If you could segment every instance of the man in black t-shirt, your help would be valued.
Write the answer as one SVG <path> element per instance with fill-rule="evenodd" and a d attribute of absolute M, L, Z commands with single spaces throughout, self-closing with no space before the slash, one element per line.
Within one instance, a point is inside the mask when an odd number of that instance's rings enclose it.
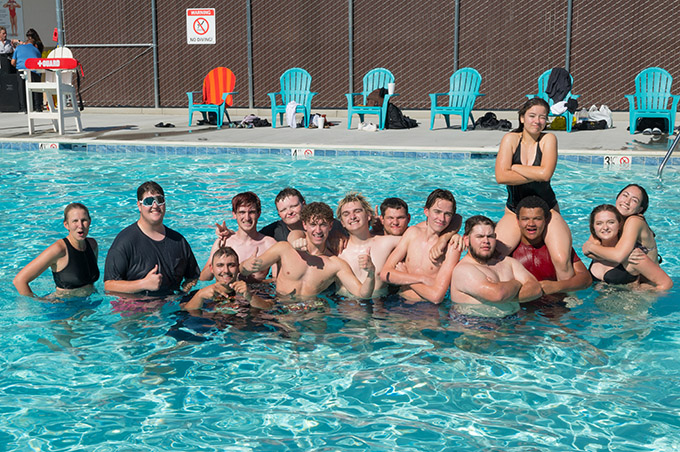
<path fill-rule="evenodd" d="M 166 209 L 163 189 L 156 182 L 150 181 L 141 185 L 137 191 L 137 204 L 140 214 L 139 220 L 120 232 L 109 249 L 106 259 L 104 279 L 106 292 L 143 293 L 151 295 L 165 295 L 180 290 L 186 292 L 194 286 L 200 274 L 200 270 L 194 255 L 186 239 L 179 233 L 163 225 L 163 221 Z"/>

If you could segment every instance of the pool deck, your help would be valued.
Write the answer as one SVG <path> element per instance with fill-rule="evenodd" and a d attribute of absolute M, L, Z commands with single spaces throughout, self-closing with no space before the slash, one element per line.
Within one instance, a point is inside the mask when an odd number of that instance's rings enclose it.
<path fill-rule="evenodd" d="M 497 130 L 468 129 L 465 133 L 460 130 L 460 117 L 452 116 L 452 128 L 446 129 L 442 116 L 436 118 L 434 131 L 429 129 L 429 111 L 404 111 L 419 122 L 419 127 L 408 130 L 390 130 L 367 132 L 355 129 L 359 122 L 357 115 L 353 120 L 353 130 L 347 130 L 346 110 L 313 110 L 326 115 L 335 126 L 328 129 L 292 129 L 286 126 L 276 128 L 266 127 L 247 129 L 223 127 L 220 131 L 214 126 L 187 126 L 188 114 L 186 109 L 100 108 L 87 108 L 81 113 L 83 132 L 76 132 L 73 118 L 65 119 L 65 135 L 60 135 L 53 131 L 49 120 L 36 120 L 36 133 L 28 135 L 27 116 L 23 113 L 1 113 L 0 142 L 22 142 L 119 145 L 210 146 L 234 148 L 322 149 L 388 152 L 400 151 L 417 153 L 417 157 L 431 153 L 455 153 L 459 152 L 492 154 L 496 152 L 504 132 Z M 614 128 L 591 131 L 556 131 L 561 155 L 648 157 L 649 165 L 665 156 L 670 143 L 667 136 L 653 137 L 640 134 L 630 135 L 626 129 L 628 125 L 628 112 L 614 112 Z M 231 119 L 243 118 L 249 112 L 272 121 L 269 109 L 230 109 Z M 499 119 L 509 119 L 517 126 L 516 112 L 496 112 Z M 154 126 L 160 122 L 174 124 L 175 128 L 160 128 Z M 679 163 L 680 155 L 675 155 L 669 164 L 675 166 Z M 376 121 L 377 116 L 365 116 L 367 121 Z M 474 113 L 475 119 L 485 113 L 479 111 Z M 194 125 L 201 115 L 194 114 Z"/>

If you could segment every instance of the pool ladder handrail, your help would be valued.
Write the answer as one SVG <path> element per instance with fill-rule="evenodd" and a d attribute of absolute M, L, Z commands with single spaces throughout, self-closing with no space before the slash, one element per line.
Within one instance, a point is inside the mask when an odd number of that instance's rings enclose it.
<path fill-rule="evenodd" d="M 678 132 L 675 137 L 665 156 L 658 169 L 657 176 L 661 180 L 662 172 L 666 164 L 674 150 L 677 148 L 678 144 L 680 141 L 680 132 Z"/>

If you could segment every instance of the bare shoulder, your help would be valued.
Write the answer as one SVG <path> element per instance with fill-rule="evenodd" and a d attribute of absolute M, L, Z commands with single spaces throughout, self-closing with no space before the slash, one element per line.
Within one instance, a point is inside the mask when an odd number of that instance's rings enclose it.
<path fill-rule="evenodd" d="M 460 260 L 453 270 L 453 275 L 459 276 L 469 274 L 469 272 L 476 269 L 476 265 L 469 260 L 464 259 Z"/>
<path fill-rule="evenodd" d="M 630 216 L 626 218 L 624 224 L 624 228 L 628 227 L 632 227 L 636 228 L 641 229 L 648 226 L 646 222 L 643 218 L 638 215 L 630 215 Z"/>
<path fill-rule="evenodd" d="M 557 138 L 556 137 L 553 133 L 547 132 L 548 133 L 544 133 L 543 137 L 541 139 L 541 149 L 545 149 L 547 147 L 552 147 L 556 149 L 557 142 Z"/>
<path fill-rule="evenodd" d="M 393 247 L 397 245 L 403 236 L 384 235 L 382 236 L 377 236 L 373 237 L 373 242 L 374 246 L 383 247 Z"/>
<path fill-rule="evenodd" d="M 277 242 L 273 237 L 262 235 L 262 237 L 260 241 L 261 244 L 267 248 L 274 246 Z"/>
<path fill-rule="evenodd" d="M 503 137 L 501 141 L 501 148 L 505 145 L 507 146 L 516 147 L 519 142 L 521 138 L 521 133 L 513 132 L 507 132 Z"/>
<path fill-rule="evenodd" d="M 337 272 L 341 270 L 347 269 L 347 270 L 351 271 L 351 268 L 347 262 L 343 259 L 335 255 L 329 256 L 322 256 L 320 257 L 330 264 L 330 268 L 334 271 Z"/>

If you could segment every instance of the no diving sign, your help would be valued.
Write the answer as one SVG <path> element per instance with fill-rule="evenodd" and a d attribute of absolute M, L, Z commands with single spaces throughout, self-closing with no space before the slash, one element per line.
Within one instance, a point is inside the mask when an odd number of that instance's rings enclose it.
<path fill-rule="evenodd" d="M 216 44 L 215 33 L 215 8 L 204 8 L 202 9 L 187 9 L 187 44 Z"/>

